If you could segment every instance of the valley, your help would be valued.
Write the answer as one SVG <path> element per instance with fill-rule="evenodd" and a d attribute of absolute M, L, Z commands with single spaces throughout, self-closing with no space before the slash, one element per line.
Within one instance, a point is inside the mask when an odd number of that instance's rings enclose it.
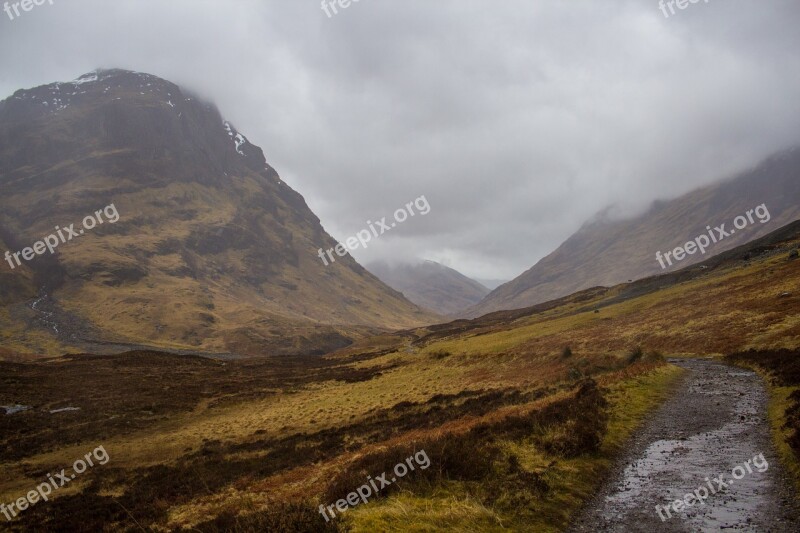
<path fill-rule="evenodd" d="M 676 398 L 697 358 L 732 357 L 731 362 L 775 368 L 782 361 L 794 361 L 800 328 L 800 262 L 790 259 L 800 242 L 800 222 L 682 271 L 612 287 L 592 289 L 530 308 L 371 336 L 325 356 L 260 357 L 230 360 L 142 351 L 113 355 L 75 355 L 23 362 L 0 362 L 0 386 L 11 401 L 32 408 L 0 418 L 3 479 L 0 483 L 0 501 L 10 501 L 90 449 L 103 444 L 112 460 L 90 470 L 45 506 L 37 505 L 7 525 L 13 532 L 32 529 L 210 531 L 292 530 L 306 531 L 427 531 L 431 530 L 560 531 L 569 527 L 615 467 L 632 434 L 642 439 L 653 413 Z M 771 472 L 780 472 L 776 458 L 795 476 L 800 451 L 796 436 L 797 381 L 769 382 L 769 414 L 772 438 L 762 435 L 758 446 L 775 446 L 768 454 Z M 418 450 L 426 450 L 432 467 L 408 476 L 366 503 L 326 523 L 316 507 L 334 501 Z M 691 438 L 692 432 L 676 427 L 658 438 Z M 672 364 L 672 356 L 689 361 Z M 82 386 L 91 375 L 92 388 Z"/>

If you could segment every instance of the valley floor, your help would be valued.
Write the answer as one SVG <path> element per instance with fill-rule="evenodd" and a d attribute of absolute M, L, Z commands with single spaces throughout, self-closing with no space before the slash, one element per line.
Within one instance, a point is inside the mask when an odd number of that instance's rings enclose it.
<path fill-rule="evenodd" d="M 594 528 L 621 512 L 624 525 L 643 519 L 649 532 L 684 526 L 681 511 L 662 524 L 653 507 L 703 485 L 705 476 L 724 474 L 762 453 L 770 468 L 764 474 L 749 472 L 731 494 L 716 494 L 686 516 L 687 527 L 726 523 L 744 529 L 760 523 L 777 532 L 793 515 L 779 506 L 797 500 L 792 486 L 780 483 L 779 459 L 800 480 L 800 261 L 791 260 L 800 240 L 800 226 L 687 270 L 609 288 L 596 288 L 530 308 L 372 337 L 325 357 L 266 357 L 223 361 L 194 356 L 140 351 L 108 356 L 79 355 L 29 362 L 0 361 L 0 403 L 9 413 L 0 417 L 0 504 L 14 502 L 81 457 L 102 445 L 111 459 L 93 467 L 0 527 L 12 531 L 199 531 L 204 532 L 305 531 L 525 531 L 565 531 L 611 473 L 618 475 L 602 492 L 615 499 L 590 506 L 583 525 Z M 348 503 L 355 490 L 423 452 L 429 461 L 360 504 Z M 663 358 L 724 357 L 730 362 L 759 370 L 769 385 L 768 416 L 777 453 L 771 452 L 764 412 L 767 395 L 753 373 L 699 360 L 670 364 Z M 325 522 L 318 506 L 354 507 Z M 623 470 L 630 462 L 640 470 Z"/>

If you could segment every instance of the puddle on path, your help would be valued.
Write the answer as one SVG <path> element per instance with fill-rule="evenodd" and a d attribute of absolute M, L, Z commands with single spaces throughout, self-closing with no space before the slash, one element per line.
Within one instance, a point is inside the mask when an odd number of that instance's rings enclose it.
<path fill-rule="evenodd" d="M 0 408 L 4 409 L 6 415 L 12 415 L 24 411 L 31 409 L 31 407 L 17 404 L 15 405 L 6 405 L 0 406 Z"/>
<path fill-rule="evenodd" d="M 775 471 L 782 470 L 773 453 L 766 413 L 767 393 L 758 374 L 710 361 L 687 360 L 675 362 L 690 371 L 683 384 L 635 437 L 626 455 L 601 492 L 576 521 L 571 530 L 576 532 L 591 531 L 798 531 L 797 526 L 786 521 L 792 513 L 782 505 L 791 489 Z M 665 506 L 697 490 L 702 497 L 708 488 L 706 477 L 717 491 L 719 475 L 727 485 L 714 494 L 711 489 L 703 504 L 695 503 L 696 497 L 688 500 L 694 504 L 677 511 L 657 513 L 656 505 Z M 733 479 L 732 470 L 762 453 L 767 465 L 756 459 L 761 468 L 753 466 L 739 479 Z"/>

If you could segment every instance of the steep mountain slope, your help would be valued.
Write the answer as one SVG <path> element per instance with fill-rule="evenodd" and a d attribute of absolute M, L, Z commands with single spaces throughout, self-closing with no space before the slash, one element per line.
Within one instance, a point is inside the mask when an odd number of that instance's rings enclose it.
<path fill-rule="evenodd" d="M 601 217 L 586 224 L 553 252 L 521 275 L 491 292 L 482 302 L 465 312 L 464 316 L 474 317 L 494 311 L 521 308 L 557 298 L 589 287 L 606 286 L 686 267 L 764 235 L 800 217 L 800 149 L 796 148 L 776 155 L 731 180 L 700 189 L 673 200 L 655 203 L 648 212 L 632 220 L 608 220 Z M 699 250 L 679 261 L 662 259 L 665 268 L 657 261 L 656 252 L 668 253 L 702 235 L 720 236 L 715 229 L 723 223 L 728 236 L 715 243 L 711 242 L 703 255 Z M 733 224 L 737 217 L 746 215 L 749 210 L 752 215 L 743 229 L 737 230 Z M 764 223 L 752 210 L 763 203 L 769 215 Z"/>
<path fill-rule="evenodd" d="M 433 261 L 426 261 L 416 264 L 406 264 L 390 265 L 384 262 L 377 262 L 367 265 L 366 268 L 389 286 L 401 292 L 412 302 L 422 307 L 443 315 L 448 315 L 459 312 L 477 303 L 489 293 L 489 289 L 477 282 L 450 268 Z"/>
<path fill-rule="evenodd" d="M 316 250 L 336 245 L 299 194 L 290 188 L 266 162 L 263 153 L 220 116 L 218 110 L 171 83 L 149 74 L 107 69 L 87 74 L 74 81 L 18 91 L 0 104 L 0 253 L 19 251 L 75 222 L 76 233 L 85 218 L 113 203 L 119 221 L 108 220 L 71 240 L 65 239 L 56 249 L 14 266 L 13 260 L 0 265 L 0 342 L 21 351 L 53 352 L 71 346 L 86 350 L 99 343 L 138 344 L 180 349 L 253 354 L 318 353 L 344 345 L 370 328 L 413 326 L 432 318 L 378 280 L 348 256 L 325 267 Z M 41 299 L 30 303 L 37 291 Z"/>

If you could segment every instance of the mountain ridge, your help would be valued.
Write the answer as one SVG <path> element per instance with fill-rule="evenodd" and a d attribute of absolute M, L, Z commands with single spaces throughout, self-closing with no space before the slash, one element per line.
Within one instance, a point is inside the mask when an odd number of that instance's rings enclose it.
<path fill-rule="evenodd" d="M 800 218 L 800 148 L 796 147 L 775 154 L 753 167 L 729 179 L 697 189 L 672 200 L 654 202 L 645 214 L 626 219 L 612 220 L 602 217 L 593 217 L 556 249 L 516 278 L 492 291 L 483 301 L 464 312 L 463 317 L 475 317 L 494 311 L 523 308 L 595 286 L 608 286 L 689 266 L 762 236 L 774 229 Z M 730 229 L 736 217 L 744 215 L 763 203 L 770 213 L 770 223 L 760 224 L 757 220 L 743 230 L 709 246 L 706 254 L 695 253 L 662 269 L 655 252 L 668 252 L 690 241 L 723 223 Z"/>

